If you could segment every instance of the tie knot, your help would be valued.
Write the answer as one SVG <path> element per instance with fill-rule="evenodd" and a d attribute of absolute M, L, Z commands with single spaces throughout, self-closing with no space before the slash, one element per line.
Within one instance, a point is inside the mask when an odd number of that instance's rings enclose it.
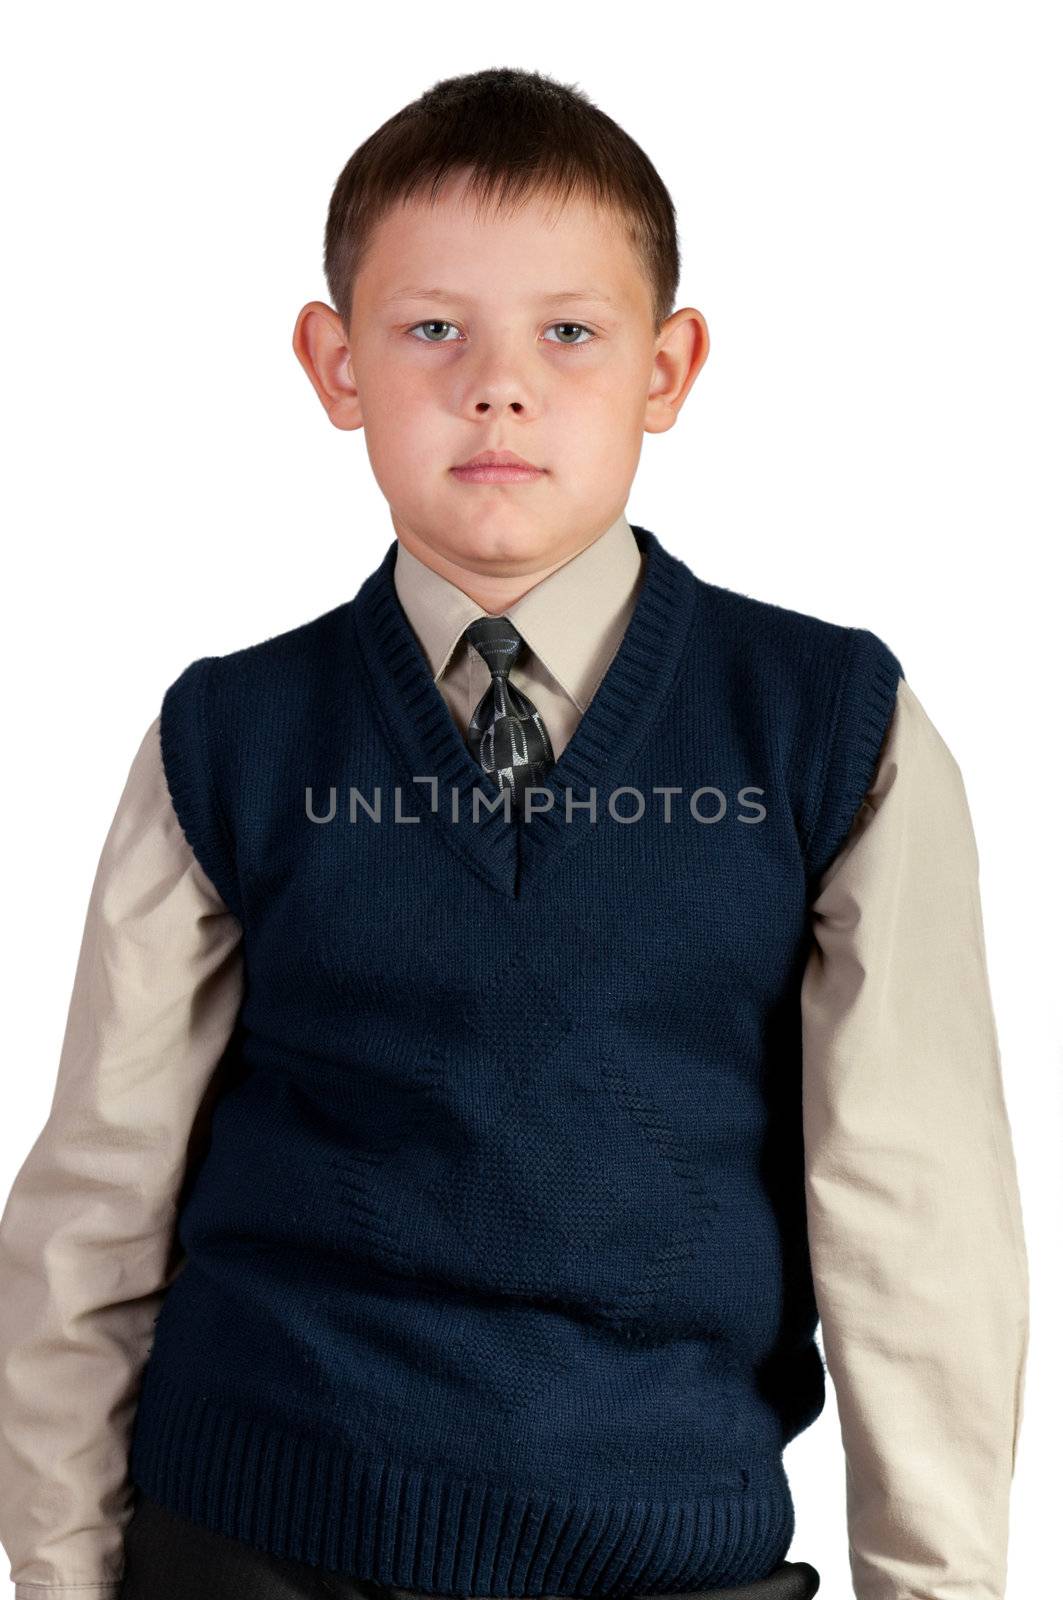
<path fill-rule="evenodd" d="M 521 653 L 525 642 L 514 625 L 504 616 L 485 615 L 473 621 L 466 630 L 465 637 L 481 656 L 493 675 L 499 675 L 505 678 Z"/>

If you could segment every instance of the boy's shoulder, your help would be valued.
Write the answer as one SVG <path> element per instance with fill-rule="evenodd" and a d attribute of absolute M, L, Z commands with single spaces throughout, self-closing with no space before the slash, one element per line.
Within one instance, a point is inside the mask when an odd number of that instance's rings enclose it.
<path fill-rule="evenodd" d="M 700 629 L 697 646 L 706 662 L 716 659 L 714 682 L 722 680 L 752 727 L 771 730 L 771 745 L 785 773 L 810 879 L 818 877 L 841 846 L 869 786 L 894 710 L 903 670 L 900 660 L 880 636 L 867 627 L 843 624 L 699 579 Z"/>
<path fill-rule="evenodd" d="M 191 660 L 165 692 L 167 697 L 200 680 L 209 683 L 214 694 L 228 690 L 251 694 L 256 688 L 266 696 L 283 689 L 295 689 L 301 681 L 310 688 L 319 683 L 321 675 L 342 666 L 350 670 L 352 653 L 351 602 L 349 598 L 318 615 L 248 644 Z"/>
<path fill-rule="evenodd" d="M 814 680 L 821 680 L 824 673 L 844 674 L 862 662 L 880 676 L 902 678 L 904 669 L 890 645 L 869 627 L 832 621 L 825 617 L 720 585 L 695 575 L 699 602 L 698 624 L 700 641 L 709 649 L 723 642 L 743 669 L 795 675 L 806 667 Z"/>
<path fill-rule="evenodd" d="M 320 614 L 255 641 L 219 654 L 213 658 L 231 672 L 249 671 L 313 660 L 339 642 L 341 637 L 349 636 L 352 600 L 348 598 Z"/>

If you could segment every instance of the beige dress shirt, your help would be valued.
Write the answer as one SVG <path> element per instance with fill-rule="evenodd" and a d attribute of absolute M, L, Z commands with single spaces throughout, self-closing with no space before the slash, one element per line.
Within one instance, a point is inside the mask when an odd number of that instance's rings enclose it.
<path fill-rule="evenodd" d="M 846 1462 L 850 1561 L 857 1600 L 1000 1600 L 1004 1596 L 1010 1486 L 1022 1413 L 1028 1326 L 1028 1278 L 1018 1186 L 986 966 L 975 845 L 960 769 L 904 678 L 874 779 L 846 843 L 815 888 L 814 944 L 802 983 L 804 1122 L 809 1239 L 825 1360 L 836 1390 Z M 241 928 L 197 862 L 175 818 L 162 769 L 157 717 L 141 740 L 101 854 L 87 912 L 50 1116 L 15 1178 L 0 1223 L 0 1532 L 19 1600 L 88 1600 L 117 1596 L 131 1499 L 128 1453 L 142 1370 L 163 1296 L 183 1264 L 175 1231 L 183 1177 L 208 1128 L 220 1060 L 243 994 Z M 531 648 L 511 676 L 540 708 L 559 756 L 608 668 L 635 605 L 642 556 L 625 516 L 506 611 Z M 461 636 L 482 607 L 398 545 L 395 588 L 447 703 L 463 730 L 491 680 L 485 663 Z"/>

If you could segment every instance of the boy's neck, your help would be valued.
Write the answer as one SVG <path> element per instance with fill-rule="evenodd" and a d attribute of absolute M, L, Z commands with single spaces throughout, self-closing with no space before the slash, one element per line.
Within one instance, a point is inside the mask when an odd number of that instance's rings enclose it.
<path fill-rule="evenodd" d="M 392 518 L 397 539 L 411 555 L 461 590 L 491 615 L 502 615 L 525 594 L 600 538 L 613 524 L 613 518 L 591 535 L 560 542 L 556 557 L 530 571 L 508 572 L 503 570 L 492 573 L 478 571 L 451 560 L 411 530 L 401 526 Z"/>

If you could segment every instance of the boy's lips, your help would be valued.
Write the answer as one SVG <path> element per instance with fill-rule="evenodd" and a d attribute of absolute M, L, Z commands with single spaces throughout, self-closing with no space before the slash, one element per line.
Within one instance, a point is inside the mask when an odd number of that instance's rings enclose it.
<path fill-rule="evenodd" d="M 482 451 L 465 462 L 451 469 L 452 473 L 462 481 L 477 483 L 497 483 L 530 481 L 543 475 L 543 471 L 512 451 Z"/>

